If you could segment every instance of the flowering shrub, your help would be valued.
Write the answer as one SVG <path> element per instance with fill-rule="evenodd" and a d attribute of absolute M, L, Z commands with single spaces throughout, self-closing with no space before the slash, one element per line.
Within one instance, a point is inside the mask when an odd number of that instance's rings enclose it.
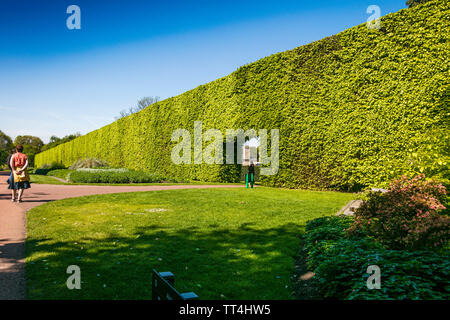
<path fill-rule="evenodd" d="M 348 234 L 356 234 L 362 231 L 373 237 L 387 247 L 393 249 L 417 249 L 429 247 L 438 248 L 447 243 L 450 238 L 450 219 L 445 213 L 446 208 L 443 204 L 447 199 L 446 189 L 443 185 L 434 181 L 427 181 L 424 175 L 419 175 L 411 179 L 404 176 L 392 182 L 387 193 L 373 192 L 369 193 L 368 198 L 355 213 L 355 221 L 348 230 Z"/>
<path fill-rule="evenodd" d="M 91 172 L 95 173 L 96 172 L 123 172 L 130 171 L 129 169 L 125 168 L 108 168 L 104 169 L 98 168 L 79 168 L 75 170 L 78 171 Z"/>

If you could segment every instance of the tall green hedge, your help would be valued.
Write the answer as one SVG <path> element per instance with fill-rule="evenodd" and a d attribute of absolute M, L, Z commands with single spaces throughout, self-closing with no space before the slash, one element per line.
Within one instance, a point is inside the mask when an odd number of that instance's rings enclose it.
<path fill-rule="evenodd" d="M 174 165 L 170 158 L 172 147 L 177 143 L 171 142 L 172 131 L 180 127 L 193 132 L 194 121 L 203 120 L 203 129 L 216 128 L 224 132 L 228 128 L 280 129 L 280 169 L 277 175 L 263 177 L 263 183 L 273 186 L 351 190 L 366 186 L 382 186 L 390 179 L 401 174 L 425 173 L 429 176 L 448 178 L 449 142 L 448 80 L 449 64 L 449 1 L 432 1 L 382 17 L 381 29 L 369 29 L 363 24 L 322 40 L 284 52 L 278 53 L 244 66 L 227 76 L 174 97 L 155 103 L 142 111 L 37 155 L 36 165 L 57 161 L 69 165 L 79 158 L 96 157 L 106 160 L 110 165 L 149 171 L 163 176 L 180 178 L 185 180 L 230 181 L 238 179 L 239 168 L 219 165 Z"/>

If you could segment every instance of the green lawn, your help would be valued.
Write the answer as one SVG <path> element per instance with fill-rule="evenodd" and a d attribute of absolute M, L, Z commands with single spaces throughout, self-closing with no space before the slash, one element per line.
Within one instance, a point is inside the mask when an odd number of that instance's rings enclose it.
<path fill-rule="evenodd" d="M 30 174 L 30 181 L 31 183 L 44 184 L 69 184 L 60 181 L 50 176 L 40 175 Z"/>
<path fill-rule="evenodd" d="M 333 192 L 317 192 L 260 187 L 253 189 L 212 189 L 159 191 L 92 196 L 51 202 L 28 211 L 27 219 L 28 237 L 26 243 L 27 256 L 26 261 L 28 299 L 151 299 L 151 270 L 170 271 L 176 275 L 175 287 L 181 292 L 194 291 L 202 299 L 292 299 L 292 288 L 291 279 L 294 269 L 294 259 L 299 249 L 299 234 L 303 232 L 306 221 L 321 216 L 333 214 L 356 195 Z M 82 290 L 68 290 L 65 284 L 68 276 L 65 269 L 70 265 L 77 265 L 81 268 Z"/>

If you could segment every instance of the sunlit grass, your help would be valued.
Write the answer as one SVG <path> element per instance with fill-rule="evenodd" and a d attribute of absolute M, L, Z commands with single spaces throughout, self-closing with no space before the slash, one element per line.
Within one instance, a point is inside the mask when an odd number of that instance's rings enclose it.
<path fill-rule="evenodd" d="M 348 201 L 355 197 L 351 194 L 276 189 L 260 187 L 253 189 L 218 189 L 178 190 L 114 194 L 68 199 L 49 203 L 35 208 L 28 213 L 28 231 L 26 268 L 28 299 L 151 299 L 151 270 L 170 271 L 176 275 L 175 287 L 181 292 L 194 291 L 203 299 L 291 299 L 291 278 L 294 265 L 294 258 L 299 248 L 299 234 L 303 232 L 306 221 L 320 216 L 334 214 Z M 82 290 L 69 290 L 66 286 L 66 268 L 73 264 L 80 266 L 82 278 Z"/>
<path fill-rule="evenodd" d="M 50 176 L 40 175 L 30 174 L 30 181 L 31 183 L 42 184 L 59 184 L 57 185 L 67 184 L 54 178 Z"/>

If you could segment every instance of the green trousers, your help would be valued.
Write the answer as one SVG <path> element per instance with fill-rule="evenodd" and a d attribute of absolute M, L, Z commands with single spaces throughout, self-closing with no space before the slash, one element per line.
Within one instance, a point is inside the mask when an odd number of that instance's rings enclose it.
<path fill-rule="evenodd" d="M 253 188 L 254 182 L 254 174 L 252 173 L 247 173 L 246 176 L 246 187 L 247 189 L 250 182 L 251 188 Z"/>

